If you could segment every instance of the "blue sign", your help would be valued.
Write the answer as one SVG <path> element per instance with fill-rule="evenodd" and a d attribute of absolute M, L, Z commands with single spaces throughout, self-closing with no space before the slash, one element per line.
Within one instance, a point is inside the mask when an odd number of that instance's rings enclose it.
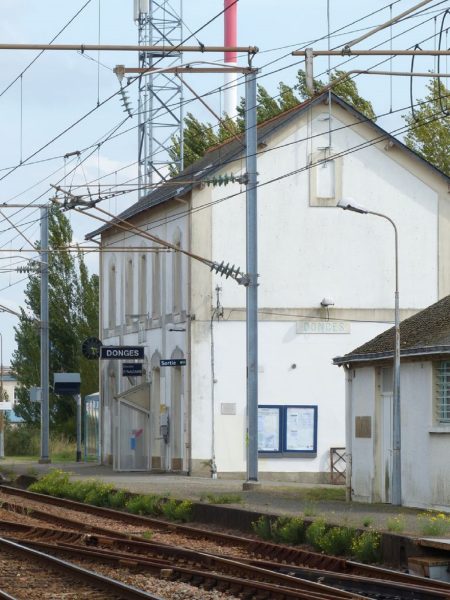
<path fill-rule="evenodd" d="M 125 376 L 142 376 L 143 372 L 143 363 L 123 363 L 122 366 L 122 375 Z"/>

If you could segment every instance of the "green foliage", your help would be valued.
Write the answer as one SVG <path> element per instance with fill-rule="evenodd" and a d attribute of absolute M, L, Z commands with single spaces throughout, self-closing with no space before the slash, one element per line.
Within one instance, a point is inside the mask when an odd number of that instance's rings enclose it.
<path fill-rule="evenodd" d="M 30 491 L 49 495 L 59 497 L 67 497 L 69 487 L 70 483 L 69 478 L 69 474 L 57 469 L 52 469 L 51 471 L 29 487 Z"/>
<path fill-rule="evenodd" d="M 367 528 L 368 527 L 370 527 L 373 523 L 373 518 L 371 517 L 365 517 L 363 520 L 363 526 Z"/>
<path fill-rule="evenodd" d="M 38 456 L 40 451 L 40 431 L 37 425 L 31 425 L 23 424 L 17 427 L 13 427 L 7 426 L 5 433 L 5 456 Z"/>
<path fill-rule="evenodd" d="M 428 92 L 423 103 L 411 114 L 404 118 L 409 128 L 405 141 L 406 145 L 446 174 L 450 176 L 450 156 L 448 149 L 450 142 L 450 117 L 444 116 L 441 106 L 448 111 L 450 107 L 450 100 L 448 91 L 438 79 L 433 79 L 427 86 Z"/>
<path fill-rule="evenodd" d="M 313 517 L 317 515 L 317 509 L 316 504 L 312 502 L 308 502 L 305 506 L 303 512 L 303 513 L 305 517 Z"/>
<path fill-rule="evenodd" d="M 153 532 L 154 531 L 148 530 L 142 533 L 142 537 L 147 540 L 151 540 L 152 539 L 154 534 Z"/>
<path fill-rule="evenodd" d="M 20 456 L 35 457 L 39 456 L 40 452 L 40 430 L 37 425 L 29 425 L 25 423 L 17 427 L 7 426 L 5 433 L 5 455 L 10 457 L 12 456 L 16 457 Z M 58 462 L 70 461 L 74 460 L 76 453 L 76 444 L 62 434 L 52 434 L 50 437 L 50 452 L 52 459 Z"/>
<path fill-rule="evenodd" d="M 260 516 L 259 519 L 251 523 L 252 529 L 257 536 L 264 540 L 268 541 L 272 539 L 272 529 L 269 517 L 264 516 Z"/>
<path fill-rule="evenodd" d="M 81 372 L 81 396 L 98 390 L 98 361 L 89 361 L 81 356 L 81 346 L 83 339 L 98 332 L 98 275 L 89 275 L 81 252 L 76 256 L 67 251 L 49 252 L 49 302 L 50 372 Z M 40 318 L 40 275 L 36 272 L 30 272 L 25 294 L 25 307 L 21 309 L 21 316 L 15 331 L 17 347 L 13 354 L 11 364 L 18 381 L 18 394 L 19 400 L 16 406 L 16 413 L 23 418 L 27 424 L 38 424 L 40 419 L 40 406 L 29 401 L 28 390 L 33 386 L 38 386 L 40 381 L 40 347 L 38 322 Z M 53 432 L 60 432 L 74 437 L 76 428 L 76 407 L 73 398 L 50 394 L 50 421 Z M 49 249 L 65 248 L 72 243 L 72 230 L 69 220 L 59 209 L 53 208 L 49 215 Z"/>
<path fill-rule="evenodd" d="M 175 499 L 170 499 L 161 505 L 162 512 L 165 517 L 171 520 L 176 521 L 187 522 L 192 520 L 193 503 L 191 501 L 187 500 L 180 501 Z"/>
<path fill-rule="evenodd" d="M 115 491 L 113 485 L 104 483 L 94 480 L 84 480 L 71 482 L 69 473 L 56 469 L 45 475 L 38 481 L 29 487 L 31 491 L 73 500 L 103 507 L 118 508 L 123 508 L 125 504 L 127 496 L 126 492 L 122 491 Z"/>
<path fill-rule="evenodd" d="M 351 552 L 353 539 L 355 534 L 354 529 L 346 527 L 333 527 L 328 530 L 318 539 L 319 549 L 328 554 L 338 556 L 349 555 Z"/>
<path fill-rule="evenodd" d="M 238 115 L 236 121 L 226 116 L 222 121 L 217 132 L 211 123 L 202 123 L 190 113 L 184 118 L 184 164 L 185 168 L 204 156 L 208 149 L 243 133 L 245 128 L 245 101 L 242 97 L 236 111 Z M 273 96 L 261 85 L 257 85 L 257 124 L 267 121 L 292 108 L 311 97 L 306 87 L 306 80 L 304 71 L 300 70 L 297 75 L 297 83 L 291 86 L 280 81 L 278 88 L 278 93 Z M 333 88 L 333 92 L 371 119 L 375 121 L 375 114 L 371 103 L 360 96 L 354 80 L 350 78 L 339 83 Z M 175 163 L 179 160 L 181 148 L 180 139 L 176 135 L 171 139 L 172 145 L 169 151 L 171 158 Z M 314 80 L 315 93 L 319 93 L 325 84 L 319 80 Z M 333 81 L 342 75 L 343 71 L 337 71 L 332 77 Z M 177 174 L 177 170 L 174 166 L 169 173 L 173 176 Z"/>
<path fill-rule="evenodd" d="M 201 496 L 201 500 L 206 501 L 211 504 L 233 504 L 242 502 L 242 497 L 238 494 L 221 494 L 217 495 L 213 494 L 206 494 Z"/>
<path fill-rule="evenodd" d="M 271 526 L 272 532 L 272 538 L 275 542 L 296 545 L 303 543 L 305 536 L 305 528 L 303 519 L 298 517 L 280 516 L 276 520 Z"/>
<path fill-rule="evenodd" d="M 327 501 L 345 501 L 345 490 L 341 487 L 313 487 L 315 488 L 310 488 L 305 491 L 305 498 L 312 502 Z"/>
<path fill-rule="evenodd" d="M 351 548 L 353 556 L 359 561 L 365 563 L 373 563 L 380 562 L 381 558 L 381 537 L 379 533 L 373 530 L 369 530 L 361 533 L 360 535 L 354 537 Z"/>
<path fill-rule="evenodd" d="M 405 525 L 405 521 L 403 516 L 401 515 L 397 515 L 399 516 L 389 518 L 387 521 L 387 527 L 388 531 L 400 533 L 404 531 Z"/>
<path fill-rule="evenodd" d="M 432 511 L 428 511 L 419 514 L 418 517 L 420 524 L 421 533 L 424 535 L 437 536 L 442 536 L 450 532 L 450 515 L 440 512 L 439 514 Z"/>
<path fill-rule="evenodd" d="M 158 516 L 162 514 L 161 503 L 162 505 L 162 497 L 155 495 L 136 495 L 129 499 L 126 504 L 126 510 L 134 514 Z"/>
<path fill-rule="evenodd" d="M 326 521 L 322 518 L 318 518 L 307 528 L 305 537 L 307 542 L 317 550 L 321 550 L 321 545 L 322 539 L 327 529 Z"/>

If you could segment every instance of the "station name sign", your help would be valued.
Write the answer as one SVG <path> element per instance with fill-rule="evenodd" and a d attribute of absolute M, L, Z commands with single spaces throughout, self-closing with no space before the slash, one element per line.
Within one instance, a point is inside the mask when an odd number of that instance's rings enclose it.
<path fill-rule="evenodd" d="M 161 359 L 160 362 L 160 367 L 171 367 L 186 366 L 186 359 Z"/>
<path fill-rule="evenodd" d="M 140 359 L 144 358 L 144 347 L 138 346 L 101 346 L 101 359 Z"/>

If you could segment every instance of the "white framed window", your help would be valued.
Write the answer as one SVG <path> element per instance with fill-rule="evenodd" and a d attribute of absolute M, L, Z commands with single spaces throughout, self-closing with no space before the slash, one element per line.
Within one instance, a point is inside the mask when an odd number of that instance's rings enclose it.
<path fill-rule="evenodd" d="M 108 328 L 112 329 L 116 327 L 116 309 L 117 305 L 116 302 L 117 286 L 116 265 L 113 263 L 111 263 L 109 269 L 109 277 L 108 300 Z"/>
<path fill-rule="evenodd" d="M 435 365 L 436 383 L 436 422 L 444 424 L 450 424 L 450 361 L 441 361 Z"/>
<path fill-rule="evenodd" d="M 180 314 L 182 309 L 182 254 L 178 251 L 172 252 L 172 304 L 173 314 Z M 172 242 L 176 245 L 176 247 L 181 249 L 181 233 L 178 228 Z"/>
<path fill-rule="evenodd" d="M 152 318 L 155 319 L 159 318 L 161 315 L 161 256 L 159 251 L 155 251 L 152 255 Z"/>
<path fill-rule="evenodd" d="M 138 282 L 139 290 L 139 302 L 138 311 L 141 319 L 145 318 L 144 315 L 147 315 L 148 311 L 147 302 L 147 258 L 145 254 L 141 254 L 139 258 L 139 278 Z"/>
<path fill-rule="evenodd" d="M 309 189 L 310 192 L 309 197 L 310 206 L 323 207 L 332 206 L 336 206 L 337 201 L 342 197 L 342 157 L 327 157 L 324 151 L 318 151 L 311 154 L 310 159 L 311 168 L 309 170 L 309 178 L 310 182 Z"/>
<path fill-rule="evenodd" d="M 134 313 L 134 292 L 133 271 L 134 267 L 133 262 L 133 258 L 129 257 L 126 261 L 125 266 L 125 315 L 129 315 Z"/>

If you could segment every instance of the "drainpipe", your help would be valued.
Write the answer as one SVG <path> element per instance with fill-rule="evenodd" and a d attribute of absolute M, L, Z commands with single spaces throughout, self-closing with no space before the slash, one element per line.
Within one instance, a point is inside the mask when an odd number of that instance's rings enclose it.
<path fill-rule="evenodd" d="M 345 454 L 346 468 L 346 501 L 351 503 L 352 499 L 352 420 L 353 422 L 352 413 L 352 379 L 351 370 L 348 365 L 344 365 L 344 369 L 346 377 L 345 398 L 345 426 L 346 448 Z"/>

